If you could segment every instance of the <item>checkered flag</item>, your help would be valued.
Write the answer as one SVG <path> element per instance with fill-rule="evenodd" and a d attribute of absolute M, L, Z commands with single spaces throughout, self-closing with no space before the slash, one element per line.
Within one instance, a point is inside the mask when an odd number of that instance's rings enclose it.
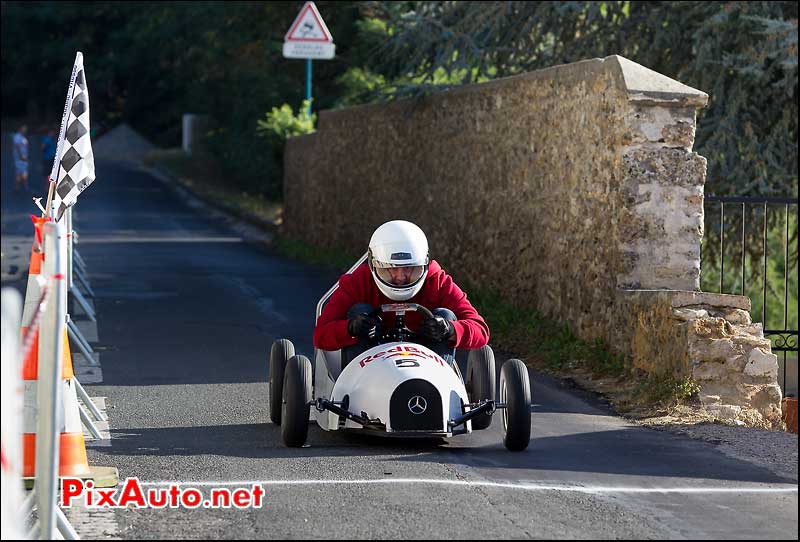
<path fill-rule="evenodd" d="M 51 175 L 51 180 L 55 179 L 55 193 L 53 201 L 55 208 L 55 220 L 59 221 L 66 210 L 76 202 L 78 195 L 95 180 L 95 168 L 90 136 L 89 96 L 85 78 L 82 53 L 78 52 L 74 65 L 59 137 L 56 158 Z"/>

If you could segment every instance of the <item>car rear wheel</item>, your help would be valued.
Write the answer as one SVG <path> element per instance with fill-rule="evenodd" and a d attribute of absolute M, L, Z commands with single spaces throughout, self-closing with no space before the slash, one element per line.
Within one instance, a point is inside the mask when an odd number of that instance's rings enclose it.
<path fill-rule="evenodd" d="M 511 359 L 504 363 L 501 369 L 500 380 L 500 402 L 505 404 L 502 415 L 504 434 L 504 444 L 509 451 L 524 451 L 529 445 L 531 428 L 531 399 L 530 382 L 527 368 L 521 360 Z"/>
<path fill-rule="evenodd" d="M 299 447 L 306 443 L 309 423 L 310 403 L 312 399 L 312 367 L 308 358 L 301 355 L 295 355 L 288 360 L 285 370 L 283 389 L 283 397 L 281 425 L 282 437 L 285 445 L 291 447 Z"/>
<path fill-rule="evenodd" d="M 479 349 L 470 350 L 468 356 L 466 389 L 471 402 L 476 403 L 485 400 L 494 400 L 496 395 L 495 390 L 495 360 L 492 348 L 487 345 Z M 472 419 L 472 430 L 479 430 L 487 429 L 491 424 L 492 414 L 481 414 Z"/>
<path fill-rule="evenodd" d="M 279 339 L 274 342 L 271 349 L 269 364 L 269 413 L 271 421 L 277 425 L 281 425 L 281 417 L 282 393 L 285 368 L 288 361 L 296 353 L 293 344 L 288 339 Z"/>

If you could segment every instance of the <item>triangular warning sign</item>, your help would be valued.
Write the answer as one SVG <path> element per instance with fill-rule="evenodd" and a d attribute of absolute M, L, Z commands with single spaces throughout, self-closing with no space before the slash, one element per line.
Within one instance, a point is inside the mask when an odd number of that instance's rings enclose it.
<path fill-rule="evenodd" d="M 333 40 L 328 29 L 318 11 L 314 3 L 309 1 L 304 6 L 295 20 L 285 38 L 286 42 L 313 42 L 332 43 Z"/>

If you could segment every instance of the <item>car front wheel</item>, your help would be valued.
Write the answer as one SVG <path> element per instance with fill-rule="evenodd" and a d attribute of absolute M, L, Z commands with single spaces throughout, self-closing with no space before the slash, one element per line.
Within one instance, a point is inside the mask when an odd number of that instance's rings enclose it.
<path fill-rule="evenodd" d="M 504 434 L 504 444 L 508 450 L 515 451 L 525 450 L 529 446 L 531 429 L 531 399 L 530 382 L 527 368 L 522 361 L 513 358 L 504 363 L 501 369 L 500 382 L 500 402 L 506 404 L 502 411 L 502 415 Z"/>
<path fill-rule="evenodd" d="M 296 354 L 293 344 L 288 339 L 279 339 L 274 342 L 271 349 L 269 363 L 269 413 L 271 421 L 277 425 L 281 425 L 281 417 L 282 393 L 284 378 L 285 367 L 289 359 Z"/>
<path fill-rule="evenodd" d="M 312 367 L 308 358 L 301 355 L 296 355 L 290 358 L 286 366 L 284 378 L 281 425 L 282 438 L 286 446 L 293 447 L 299 447 L 306 443 L 309 423 L 310 405 L 312 399 Z"/>
<path fill-rule="evenodd" d="M 469 351 L 467 369 L 467 379 L 466 386 L 470 402 L 476 403 L 485 400 L 495 400 L 495 360 L 492 348 L 487 345 L 479 349 Z M 479 430 L 487 429 L 491 424 L 492 414 L 481 414 L 472 419 L 472 430 Z"/>

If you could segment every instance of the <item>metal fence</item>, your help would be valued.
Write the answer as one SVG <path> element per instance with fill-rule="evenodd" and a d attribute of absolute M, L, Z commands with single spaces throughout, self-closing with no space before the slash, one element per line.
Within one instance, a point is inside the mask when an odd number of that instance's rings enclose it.
<path fill-rule="evenodd" d="M 779 360 L 779 379 L 784 395 L 797 396 L 797 367 L 798 349 L 797 308 L 798 202 L 796 198 L 705 196 L 706 241 L 701 258 L 703 273 L 719 273 L 718 286 L 704 280 L 704 290 L 715 289 L 720 293 L 748 295 L 755 283 L 756 291 L 751 297 L 755 305 L 760 302 L 764 335 L 771 340 L 773 352 L 777 352 Z M 782 282 L 782 325 L 769 315 L 768 292 L 779 299 L 780 283 Z M 779 233 L 782 241 L 778 250 L 768 242 Z M 776 273 L 782 276 L 782 281 L 773 281 Z M 794 278 L 794 292 L 789 286 Z M 796 308 L 790 315 L 790 305 Z M 789 230 L 793 220 L 794 232 Z M 776 268 L 782 263 L 783 269 Z M 729 287 L 726 292 L 726 280 Z"/>

